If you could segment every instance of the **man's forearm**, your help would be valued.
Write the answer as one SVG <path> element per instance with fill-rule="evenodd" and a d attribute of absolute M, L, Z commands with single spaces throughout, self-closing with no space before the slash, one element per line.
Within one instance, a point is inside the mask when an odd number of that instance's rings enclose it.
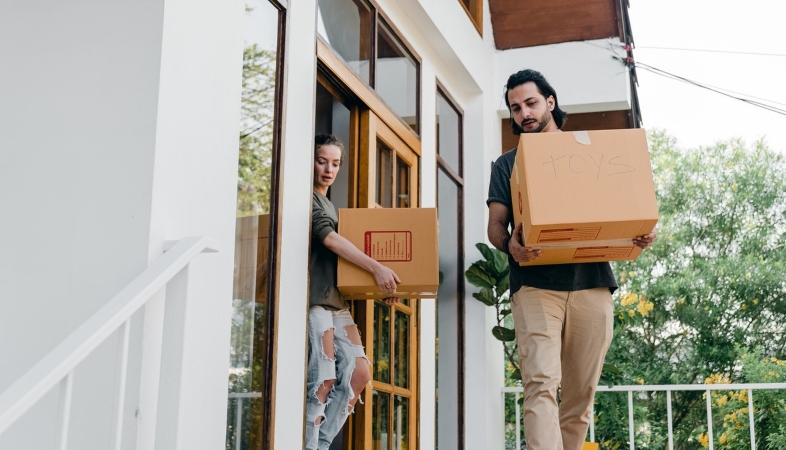
<path fill-rule="evenodd" d="M 505 226 L 497 222 L 490 222 L 488 228 L 488 237 L 490 242 L 500 251 L 504 251 L 503 244 L 505 239 L 510 236 L 507 226 Z"/>

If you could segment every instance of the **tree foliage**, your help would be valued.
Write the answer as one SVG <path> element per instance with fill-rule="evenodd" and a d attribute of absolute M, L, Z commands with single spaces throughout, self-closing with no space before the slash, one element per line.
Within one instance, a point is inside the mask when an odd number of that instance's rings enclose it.
<path fill-rule="evenodd" d="M 723 376 L 735 382 L 754 381 L 745 373 L 747 349 L 754 349 L 769 357 L 782 358 L 786 352 L 786 237 L 786 167 L 783 156 L 770 150 L 760 141 L 748 147 L 739 139 L 686 151 L 677 148 L 673 139 L 661 131 L 649 135 L 651 155 L 660 212 L 659 235 L 654 245 L 634 261 L 615 264 L 615 270 L 621 287 L 616 308 L 615 336 L 606 361 L 619 366 L 627 381 L 651 384 L 699 384 L 709 377 Z M 673 404 L 676 448 L 695 448 L 706 428 L 705 400 L 700 391 L 674 395 Z M 662 448 L 664 440 L 652 438 L 666 427 L 665 397 L 657 394 L 646 394 L 637 399 L 645 426 L 637 430 L 637 448 Z M 607 416 L 599 416 L 598 441 L 627 446 L 627 426 L 621 427 Z M 761 433 L 777 435 L 777 426 Z M 596 410 L 613 407 L 608 400 Z M 766 435 L 758 441 L 763 446 Z"/>
<path fill-rule="evenodd" d="M 245 47 L 243 57 L 240 140 L 238 177 L 238 217 L 266 214 L 269 212 L 270 204 L 273 139 L 273 129 L 276 63 L 276 54 L 274 50 L 263 49 L 257 44 L 252 44 Z"/>

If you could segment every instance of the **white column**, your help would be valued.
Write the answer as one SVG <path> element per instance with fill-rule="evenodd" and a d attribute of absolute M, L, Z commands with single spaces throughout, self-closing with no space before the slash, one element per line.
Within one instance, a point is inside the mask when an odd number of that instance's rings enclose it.
<path fill-rule="evenodd" d="M 308 290 L 309 239 L 312 184 L 313 139 L 316 79 L 316 1 L 290 1 L 287 13 L 285 64 L 283 91 L 281 182 L 280 197 L 281 231 L 279 244 L 278 305 L 276 311 L 273 401 L 273 427 L 274 450 L 287 450 L 303 448 L 306 350 Z"/>

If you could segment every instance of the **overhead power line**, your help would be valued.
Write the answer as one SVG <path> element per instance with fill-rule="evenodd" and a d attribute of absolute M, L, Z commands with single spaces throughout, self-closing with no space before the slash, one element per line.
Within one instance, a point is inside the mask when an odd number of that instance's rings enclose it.
<path fill-rule="evenodd" d="M 637 49 L 644 49 L 667 50 L 679 51 L 700 52 L 712 53 L 735 54 L 757 56 L 765 56 L 786 57 L 786 54 L 774 53 L 750 52 L 739 51 L 721 50 L 704 49 L 686 48 L 664 47 L 652 46 L 636 46 Z"/>
<path fill-rule="evenodd" d="M 733 99 L 738 100 L 769 111 L 786 116 L 786 109 L 779 108 L 775 106 L 747 98 L 735 96 L 718 88 L 714 88 L 702 83 L 697 82 L 671 73 L 640 62 L 636 62 L 631 58 L 621 58 L 613 54 L 612 58 L 618 60 L 628 67 L 636 67 L 667 78 L 682 82 L 704 89 L 714 92 Z M 768 100 L 764 100 L 770 103 L 777 103 Z"/>

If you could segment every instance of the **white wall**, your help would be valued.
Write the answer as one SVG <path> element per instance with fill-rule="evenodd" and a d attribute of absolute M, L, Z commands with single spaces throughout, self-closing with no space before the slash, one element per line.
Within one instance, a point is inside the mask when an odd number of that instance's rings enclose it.
<path fill-rule="evenodd" d="M 0 74 L 0 155 L 0 199 L 4 212 L 0 250 L 0 357 L 6 362 L 0 372 L 0 391 L 13 382 L 158 257 L 164 239 L 205 234 L 219 240 L 223 253 L 198 257 L 191 273 L 192 303 L 186 320 L 192 328 L 184 355 L 183 412 L 178 419 L 187 430 L 181 443 L 193 448 L 223 446 L 234 231 L 234 200 L 236 178 L 243 2 L 169 1 L 133 2 L 5 2 L 0 8 L 0 42 L 12 43 L 1 48 L 5 69 Z M 76 371 L 74 415 L 69 444 L 80 449 L 108 449 L 108 432 L 97 426 L 109 422 L 108 408 L 97 401 L 110 396 L 114 382 L 115 342 L 112 338 Z M 53 444 L 55 392 L 0 440 L 0 448 L 50 448 Z M 128 412 L 135 410 L 137 386 L 129 386 Z M 126 442 L 132 445 L 136 435 L 132 414 Z M 139 336 L 134 336 L 132 354 L 139 357 Z M 138 375 L 131 374 L 130 383 L 139 383 Z"/>
<path fill-rule="evenodd" d="M 497 75 L 494 86 L 505 86 L 508 76 L 525 68 L 539 70 L 556 90 L 561 108 L 570 113 L 598 112 L 631 109 L 629 71 L 618 61 L 611 58 L 616 55 L 624 58 L 626 54 L 618 38 L 611 38 L 591 41 L 571 42 L 507 50 L 496 53 L 496 67 Z M 504 102 L 498 108 L 502 117 L 509 117 Z"/>

